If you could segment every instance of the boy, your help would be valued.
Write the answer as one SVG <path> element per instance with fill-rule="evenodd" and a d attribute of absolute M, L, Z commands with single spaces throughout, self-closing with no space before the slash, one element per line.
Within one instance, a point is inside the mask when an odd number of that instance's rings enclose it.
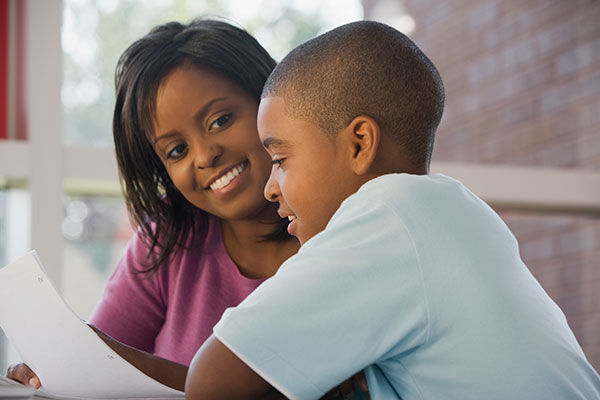
<path fill-rule="evenodd" d="M 189 370 L 185 388 L 189 398 L 247 398 L 263 394 L 271 385 L 290 398 L 319 398 L 340 382 L 364 369 L 372 399 L 600 399 L 600 378 L 587 361 L 563 315 L 520 260 L 517 242 L 503 222 L 490 208 L 457 181 L 439 174 L 427 175 L 434 134 L 441 117 L 444 100 L 443 84 L 435 67 L 410 39 L 386 25 L 364 21 L 339 27 L 294 49 L 276 68 L 264 87 L 258 118 L 259 134 L 274 163 L 265 191 L 267 199 L 279 202 L 279 213 L 291 220 L 288 230 L 302 242 L 300 251 L 281 266 L 280 270 L 237 307 L 227 310 L 208 341 L 198 352 Z"/>

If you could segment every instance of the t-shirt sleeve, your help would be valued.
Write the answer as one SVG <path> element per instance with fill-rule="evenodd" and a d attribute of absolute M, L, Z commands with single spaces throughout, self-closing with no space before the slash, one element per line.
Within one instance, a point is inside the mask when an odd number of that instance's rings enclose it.
<path fill-rule="evenodd" d="M 135 272 L 147 268 L 148 264 L 146 256 L 148 252 L 148 248 L 139 231 L 130 241 L 125 253 L 118 263 L 105 288 L 103 295 L 92 316 L 90 322 L 104 332 L 118 340 L 133 347 L 149 352 L 153 352 L 155 340 L 163 324 L 166 313 L 166 301 L 160 284 L 161 272 L 152 275 Z"/>
<path fill-rule="evenodd" d="M 402 352 L 411 350 L 426 340 L 428 329 L 427 308 L 419 262 L 411 236 L 399 218 L 382 203 L 346 200 L 325 230 L 308 241 L 295 256 L 286 261 L 275 276 L 264 283 L 236 308 L 228 309 L 214 330 L 216 337 L 247 364 L 281 392 L 291 398 L 319 398 L 336 385 L 365 368 Z"/>

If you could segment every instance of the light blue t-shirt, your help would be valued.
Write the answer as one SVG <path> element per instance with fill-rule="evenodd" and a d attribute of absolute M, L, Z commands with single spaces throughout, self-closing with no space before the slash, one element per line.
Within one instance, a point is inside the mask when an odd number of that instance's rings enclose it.
<path fill-rule="evenodd" d="M 564 316 L 521 261 L 516 240 L 497 214 L 458 181 L 439 174 L 425 176 L 390 174 L 369 181 L 343 203 L 323 232 L 306 242 L 299 252 L 284 263 L 275 276 L 264 283 L 236 308 L 228 309 L 213 331 L 218 339 L 276 388 L 290 398 L 316 399 L 347 378 L 365 368 L 372 399 L 528 399 L 600 399 L 600 377 L 587 361 Z"/>

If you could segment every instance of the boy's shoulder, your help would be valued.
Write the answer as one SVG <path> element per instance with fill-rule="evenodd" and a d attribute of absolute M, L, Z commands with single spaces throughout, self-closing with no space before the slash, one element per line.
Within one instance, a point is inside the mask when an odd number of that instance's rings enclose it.
<path fill-rule="evenodd" d="M 458 181 L 441 174 L 423 175 L 418 175 L 402 173 L 394 173 L 379 176 L 368 181 L 361 186 L 357 192 L 346 198 L 331 219 L 328 225 L 328 230 L 346 228 L 350 225 L 356 230 L 358 225 L 363 229 L 375 229 L 381 231 L 397 231 L 403 225 L 410 227 L 419 225 L 421 220 L 429 215 L 444 213 L 447 205 L 462 202 L 463 193 L 471 193 Z M 390 224 L 393 219 L 395 223 Z M 436 221 L 441 221 L 440 217 Z"/>
<path fill-rule="evenodd" d="M 330 225 L 343 219 L 363 216 L 360 220 L 365 220 L 366 224 L 373 226 L 372 222 L 378 215 L 379 223 L 389 225 L 393 220 L 395 225 L 402 224 L 413 233 L 418 235 L 424 231 L 435 228 L 440 232 L 447 230 L 447 225 L 453 225 L 458 222 L 474 218 L 485 219 L 487 223 L 496 225 L 500 223 L 496 213 L 482 200 L 456 179 L 440 174 L 418 175 L 402 173 L 393 173 L 379 176 L 363 184 L 359 190 L 345 200 L 331 220 Z M 367 213 L 370 217 L 369 222 L 363 218 Z"/>
<path fill-rule="evenodd" d="M 426 174 L 419 175 L 407 173 L 388 173 L 376 177 L 368 181 L 362 185 L 359 191 L 366 189 L 370 190 L 373 187 L 390 187 L 390 185 L 413 185 L 417 186 L 426 185 L 433 185 L 443 183 L 447 183 L 460 184 L 460 182 L 455 179 L 440 173 Z"/>
<path fill-rule="evenodd" d="M 441 195 L 446 192 L 450 192 L 464 189 L 462 183 L 452 178 L 439 173 L 424 175 L 418 175 L 403 173 L 393 173 L 379 176 L 363 184 L 356 194 L 356 197 L 375 199 L 383 201 L 402 202 L 411 202 L 414 206 L 414 201 L 420 200 L 424 198 L 430 198 L 434 195 Z"/>

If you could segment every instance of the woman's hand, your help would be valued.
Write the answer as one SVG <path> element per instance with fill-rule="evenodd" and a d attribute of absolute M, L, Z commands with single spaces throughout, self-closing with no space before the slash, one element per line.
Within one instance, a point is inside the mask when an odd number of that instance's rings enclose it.
<path fill-rule="evenodd" d="M 14 380 L 28 386 L 34 387 L 35 389 L 39 389 L 41 385 L 40 381 L 36 374 L 24 363 L 17 364 L 13 364 L 9 365 L 6 375 L 7 378 Z"/>
<path fill-rule="evenodd" d="M 347 399 L 351 399 L 355 397 L 355 385 L 364 393 L 368 393 L 368 386 L 366 378 L 364 371 L 361 371 L 331 390 L 324 396 L 320 400 Z"/>

